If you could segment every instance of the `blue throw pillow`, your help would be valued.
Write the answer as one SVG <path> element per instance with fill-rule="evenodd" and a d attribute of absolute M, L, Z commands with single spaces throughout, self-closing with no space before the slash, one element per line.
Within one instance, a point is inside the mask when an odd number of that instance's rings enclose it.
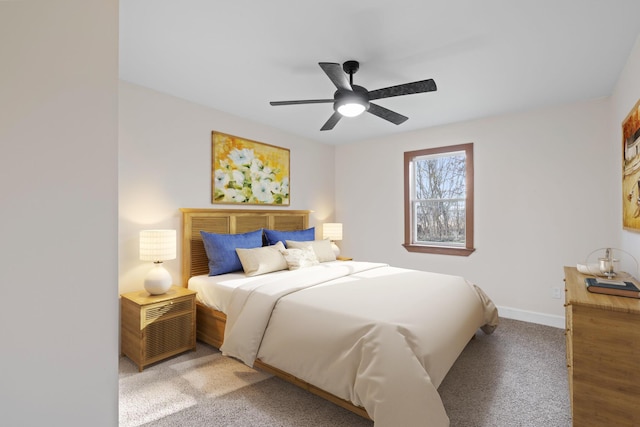
<path fill-rule="evenodd" d="M 202 237 L 205 249 L 209 262 L 209 275 L 213 276 L 235 271 L 242 270 L 242 265 L 238 256 L 235 250 L 237 248 L 245 248 L 247 249 L 261 247 L 263 243 L 262 238 L 262 229 L 254 231 L 238 234 L 219 234 L 202 231 L 200 233 Z"/>
<path fill-rule="evenodd" d="M 265 234 L 269 245 L 275 245 L 279 240 L 286 246 L 286 240 L 297 241 L 311 241 L 315 240 L 315 227 L 313 227 L 303 230 L 287 231 L 283 231 L 264 229 Z"/>

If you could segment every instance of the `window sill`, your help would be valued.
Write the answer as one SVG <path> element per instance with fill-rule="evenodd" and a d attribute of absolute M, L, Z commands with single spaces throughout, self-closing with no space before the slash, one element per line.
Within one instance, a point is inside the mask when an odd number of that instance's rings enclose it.
<path fill-rule="evenodd" d="M 464 256 L 468 256 L 475 251 L 475 248 L 462 248 L 454 247 L 434 246 L 420 245 L 406 244 L 401 245 L 409 252 L 426 253 L 430 253 L 446 255 Z"/>

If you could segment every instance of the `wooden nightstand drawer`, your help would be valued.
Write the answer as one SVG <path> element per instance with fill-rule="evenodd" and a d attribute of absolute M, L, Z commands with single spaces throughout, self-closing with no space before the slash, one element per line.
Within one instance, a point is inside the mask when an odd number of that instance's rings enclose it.
<path fill-rule="evenodd" d="M 171 316 L 180 316 L 186 312 L 190 312 L 194 310 L 194 301 L 192 297 L 185 297 L 177 299 L 153 304 L 143 307 L 141 315 L 141 322 L 143 327 L 158 320 L 165 319 Z"/>
<path fill-rule="evenodd" d="M 121 348 L 123 353 L 138 365 L 140 372 L 146 366 L 182 352 L 189 350 L 195 350 L 195 324 L 196 320 L 195 303 L 195 292 L 178 286 L 173 286 L 166 294 L 151 296 L 144 291 L 133 292 L 121 295 Z"/>

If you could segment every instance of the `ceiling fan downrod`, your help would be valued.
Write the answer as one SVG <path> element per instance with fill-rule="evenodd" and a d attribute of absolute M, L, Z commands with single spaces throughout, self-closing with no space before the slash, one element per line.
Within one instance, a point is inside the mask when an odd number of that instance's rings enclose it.
<path fill-rule="evenodd" d="M 355 74 L 359 69 L 359 62 L 354 60 L 350 60 L 343 63 L 343 71 L 346 73 L 350 76 L 350 83 L 352 87 L 353 85 L 353 74 Z"/>

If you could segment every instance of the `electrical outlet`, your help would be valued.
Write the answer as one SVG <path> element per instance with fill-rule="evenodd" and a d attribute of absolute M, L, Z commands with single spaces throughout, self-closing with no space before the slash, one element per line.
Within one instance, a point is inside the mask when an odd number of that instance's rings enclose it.
<path fill-rule="evenodd" d="M 562 289 L 557 287 L 551 289 L 551 294 L 552 298 L 557 299 L 561 299 L 562 297 Z"/>

